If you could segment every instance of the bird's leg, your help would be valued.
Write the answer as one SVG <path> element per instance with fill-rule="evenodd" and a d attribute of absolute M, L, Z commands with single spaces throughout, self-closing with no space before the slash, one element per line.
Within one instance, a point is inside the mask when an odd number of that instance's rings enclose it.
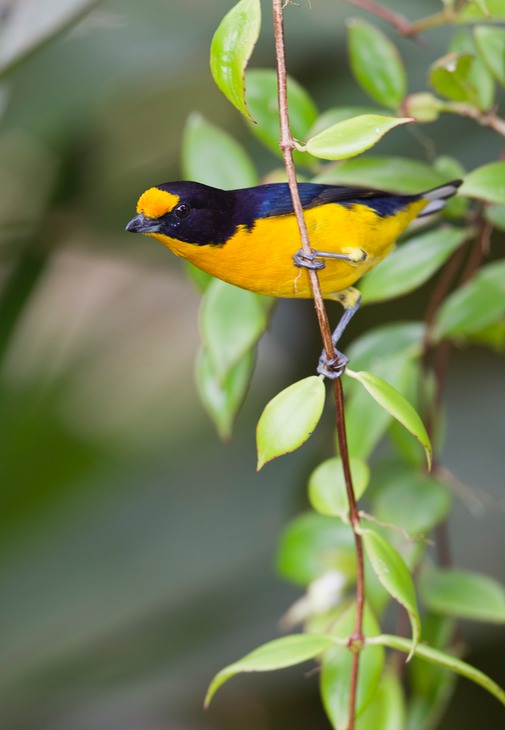
<path fill-rule="evenodd" d="M 364 261 L 367 257 L 366 251 L 358 248 L 347 254 L 341 253 L 327 252 L 313 249 L 310 256 L 306 254 L 303 249 L 299 249 L 293 256 L 294 266 L 315 270 L 319 270 L 325 268 L 325 259 L 338 259 L 353 263 L 358 263 Z"/>
<path fill-rule="evenodd" d="M 333 295 L 332 298 L 340 302 L 345 309 L 337 326 L 332 334 L 332 341 L 335 347 L 346 328 L 350 320 L 359 308 L 361 301 L 361 296 L 359 291 L 352 287 L 346 289 Z M 319 373 L 330 379 L 337 379 L 342 375 L 348 362 L 348 358 L 336 348 L 336 357 L 328 360 L 324 351 L 320 356 L 317 371 Z"/>

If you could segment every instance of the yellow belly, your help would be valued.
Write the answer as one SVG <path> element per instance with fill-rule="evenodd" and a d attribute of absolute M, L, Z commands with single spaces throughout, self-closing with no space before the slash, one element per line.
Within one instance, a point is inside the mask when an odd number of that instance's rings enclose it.
<path fill-rule="evenodd" d="M 300 245 L 295 215 L 259 219 L 251 231 L 242 226 L 223 246 L 187 244 L 156 233 L 150 234 L 174 252 L 203 270 L 227 282 L 254 292 L 276 297 L 304 298 L 311 297 L 308 271 L 295 267 L 292 257 Z M 427 201 L 420 199 L 393 216 L 382 218 L 367 206 L 355 205 L 351 207 L 329 204 L 306 210 L 305 214 L 311 246 L 321 251 L 355 255 L 360 248 L 368 254 L 364 261 L 354 262 L 326 259 L 324 268 L 318 274 L 323 296 L 332 299 L 336 293 L 350 286 L 391 252 L 398 237 L 425 206 Z"/>

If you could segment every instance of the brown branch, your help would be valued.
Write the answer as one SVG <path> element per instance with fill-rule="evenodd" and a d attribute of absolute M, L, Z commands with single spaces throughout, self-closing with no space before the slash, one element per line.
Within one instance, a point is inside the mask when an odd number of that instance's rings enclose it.
<path fill-rule="evenodd" d="M 400 35 L 408 37 L 414 37 L 417 35 L 413 30 L 412 23 L 404 16 L 394 12 L 383 6 L 373 0 L 345 0 L 347 3 L 363 9 L 390 24 Z"/>
<path fill-rule="evenodd" d="M 348 730 L 354 730 L 357 688 L 360 654 L 364 642 L 363 631 L 363 610 L 365 594 L 364 581 L 364 564 L 362 540 L 359 531 L 360 518 L 353 488 L 346 434 L 343 390 L 341 379 L 333 380 L 336 409 L 336 421 L 339 449 L 342 461 L 345 481 L 349 504 L 350 518 L 356 546 L 357 564 L 356 605 L 356 618 L 354 630 L 348 641 L 348 647 L 353 653 L 350 690 Z M 303 250 L 306 256 L 311 256 L 312 251 L 299 194 L 293 158 L 295 143 L 290 130 L 287 90 L 283 11 L 285 4 L 282 0 L 273 0 L 273 12 L 277 69 L 280 128 L 280 148 L 283 154 L 293 206 L 296 217 Z M 326 357 L 330 362 L 336 358 L 336 354 L 328 318 L 322 295 L 317 272 L 313 270 L 308 270 L 309 280 Z"/>

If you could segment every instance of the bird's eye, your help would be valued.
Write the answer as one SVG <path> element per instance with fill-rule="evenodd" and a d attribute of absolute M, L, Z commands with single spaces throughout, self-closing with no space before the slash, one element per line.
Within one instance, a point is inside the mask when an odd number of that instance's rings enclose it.
<path fill-rule="evenodd" d="M 180 219 L 182 219 L 186 218 L 189 214 L 191 210 L 191 208 L 188 204 L 184 203 L 181 203 L 174 208 L 174 212 L 176 216 Z"/>

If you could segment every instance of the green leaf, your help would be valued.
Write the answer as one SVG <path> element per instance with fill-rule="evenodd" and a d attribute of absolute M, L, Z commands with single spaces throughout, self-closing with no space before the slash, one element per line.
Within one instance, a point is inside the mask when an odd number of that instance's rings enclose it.
<path fill-rule="evenodd" d="M 400 392 L 386 381 L 367 371 L 355 372 L 347 368 L 345 373 L 362 384 L 373 398 L 392 416 L 402 424 L 421 443 L 424 448 L 429 468 L 431 465 L 432 450 L 430 440 L 423 423 L 416 411 Z"/>
<path fill-rule="evenodd" d="M 410 378 L 415 359 L 419 356 L 425 328 L 419 323 L 402 323 L 377 327 L 353 342 L 348 351 L 351 363 L 358 369 L 374 368 L 376 375 L 386 378 L 395 383 L 402 393 Z M 349 395 L 346 401 L 346 414 L 347 436 L 350 453 L 356 457 L 367 458 L 385 432 L 391 420 L 391 416 L 357 383 L 350 382 Z"/>
<path fill-rule="evenodd" d="M 375 145 L 388 132 L 395 127 L 414 121 L 410 118 L 392 117 L 369 114 L 347 119 L 332 126 L 309 139 L 301 149 L 306 150 L 317 157 L 330 160 L 339 160 L 355 156 Z"/>
<path fill-rule="evenodd" d="M 482 672 L 470 665 L 455 657 L 422 644 L 418 644 L 414 651 L 415 656 L 440 666 L 446 667 L 452 671 L 471 680 L 485 689 L 503 704 L 505 705 L 505 691 L 490 678 Z M 406 653 L 410 653 L 412 648 L 410 641 L 393 635 L 380 635 L 382 636 L 371 638 L 370 643 L 383 645 Z"/>
<path fill-rule="evenodd" d="M 332 518 L 311 512 L 307 512 L 295 518 L 285 530 L 282 536 L 277 557 L 277 570 L 287 580 L 301 586 L 306 586 L 329 571 L 343 572 L 350 580 L 355 578 L 356 566 L 353 534 L 351 529 Z"/>
<path fill-rule="evenodd" d="M 336 457 L 325 461 L 317 467 L 310 477 L 308 486 L 310 502 L 313 508 L 321 514 L 337 516 L 345 520 L 348 518 L 349 507 L 341 457 Z M 370 476 L 369 468 L 365 462 L 359 459 L 350 458 L 350 467 L 354 494 L 357 501 L 366 490 Z"/>
<path fill-rule="evenodd" d="M 349 33 L 349 44 L 350 64 L 353 72 L 358 82 L 369 96 L 379 103 L 394 110 L 399 107 L 406 93 L 407 85 L 406 73 L 400 56 L 396 48 L 384 34 L 372 25 L 360 20 L 352 20 L 348 23 Z"/>
<path fill-rule="evenodd" d="M 37 0 L 23 0 L 23 2 L 12 3 L 10 7 L 5 7 L 6 17 L 2 19 L 2 42 L 0 46 L 0 77 L 8 73 L 33 53 L 70 29 L 97 5 L 99 0 L 66 0 L 66 2 L 49 2 L 41 3 Z"/>
<path fill-rule="evenodd" d="M 487 19 L 489 16 L 494 20 L 505 20 L 505 0 L 485 0 L 485 4 L 487 9 L 487 13 L 480 7 L 478 7 L 478 0 L 475 0 L 473 4 L 469 3 L 462 8 L 457 15 L 456 20 L 459 23 L 468 23 L 477 20 Z"/>
<path fill-rule="evenodd" d="M 471 69 L 474 62 L 474 56 L 470 53 L 458 53 L 452 52 L 441 58 L 436 61 L 431 68 L 429 77 L 431 85 L 437 93 L 453 101 L 466 102 L 474 105 L 480 108 L 478 91 L 471 81 Z"/>
<path fill-rule="evenodd" d="M 252 69 L 247 72 L 246 76 L 248 105 L 258 124 L 249 126 L 251 130 L 269 150 L 278 156 L 283 157 L 279 146 L 280 130 L 279 121 L 277 87 L 277 77 L 275 71 L 268 69 Z M 288 101 L 291 133 L 295 139 L 305 139 L 317 116 L 317 108 L 308 93 L 293 78 L 288 77 L 287 85 L 288 89 Z M 310 156 L 295 151 L 294 158 L 297 163 L 306 164 L 310 163 Z"/>
<path fill-rule="evenodd" d="M 376 114 L 379 113 L 383 115 L 384 111 L 373 107 L 355 106 L 347 107 L 333 107 L 327 110 L 318 116 L 314 124 L 309 131 L 307 137 L 312 137 L 331 126 L 348 119 L 362 115 Z"/>
<path fill-rule="evenodd" d="M 505 205 L 491 205 L 486 207 L 484 212 L 486 220 L 488 220 L 495 227 L 501 230 L 501 231 L 505 231 Z"/>
<path fill-rule="evenodd" d="M 466 30 L 459 30 L 453 37 L 449 50 L 461 54 L 471 54 L 472 58 L 472 62 L 468 70 L 467 76 L 467 80 L 472 89 L 475 96 L 475 103 L 478 108 L 482 110 L 490 109 L 492 107 L 495 93 L 495 85 L 493 77 L 480 57 L 473 36 Z"/>
<path fill-rule="evenodd" d="M 366 529 L 361 532 L 366 553 L 371 563 L 373 570 L 384 587 L 393 598 L 404 607 L 408 614 L 412 630 L 412 641 L 408 659 L 412 657 L 420 638 L 421 626 L 414 586 L 411 576 L 403 560 L 399 554 L 383 537 L 373 530 Z"/>
<path fill-rule="evenodd" d="M 324 708 L 334 728 L 346 728 L 349 712 L 349 696 L 352 661 L 352 652 L 345 646 L 335 646 L 328 649 L 322 657 L 321 676 L 321 692 Z M 360 653 L 360 660 L 356 699 L 356 717 L 361 714 L 372 698 L 377 688 L 384 663 L 384 651 L 376 652 L 377 647 L 371 647 L 366 645 Z M 344 641 L 353 634 L 356 617 L 356 611 L 354 605 L 351 610 L 347 610 L 336 622 L 332 630 L 332 635 L 340 638 Z M 363 632 L 365 636 L 372 637 L 380 634 L 380 629 L 375 618 L 366 605 L 363 616 Z"/>
<path fill-rule="evenodd" d="M 367 157 L 349 160 L 336 167 L 328 166 L 329 169 L 314 178 L 314 182 L 319 182 L 344 185 L 357 185 L 406 194 L 416 194 L 435 187 L 447 181 L 447 177 L 426 163 L 406 158 L 390 156 Z"/>
<path fill-rule="evenodd" d="M 200 327 L 202 340 L 212 363 L 214 371 L 222 380 L 231 368 L 252 348 L 264 331 L 268 323 L 268 312 L 273 300 L 238 288 L 216 279 L 208 287 L 202 300 L 200 315 Z"/>
<path fill-rule="evenodd" d="M 406 724 L 405 699 L 401 683 L 397 675 L 391 671 L 386 671 L 381 678 L 378 688 L 372 700 L 355 723 L 355 730 L 405 730 Z"/>
<path fill-rule="evenodd" d="M 220 378 L 214 371 L 212 361 L 205 351 L 201 349 L 197 359 L 196 368 L 196 380 L 201 400 L 216 426 L 221 439 L 226 439 L 230 437 L 233 423 L 249 385 L 254 365 L 254 355 L 250 350 L 231 367 L 224 378 Z"/>
<path fill-rule="evenodd" d="M 210 123 L 197 113 L 192 113 L 188 119 L 184 132 L 182 144 L 182 166 L 184 178 L 223 189 L 234 189 L 258 185 L 258 178 L 253 162 L 242 146 L 227 133 Z"/>
<path fill-rule="evenodd" d="M 258 422 L 257 431 L 258 471 L 266 463 L 275 458 L 295 450 L 308 440 L 318 423 L 323 411 L 325 399 L 325 388 L 322 379 L 317 376 L 310 376 L 293 384 L 275 396 L 266 406 Z"/>
<path fill-rule="evenodd" d="M 483 266 L 471 280 L 451 294 L 442 305 L 434 322 L 433 335 L 434 340 L 439 340 L 445 337 L 464 337 L 480 331 L 497 322 L 502 318 L 505 312 L 505 260 Z"/>
<path fill-rule="evenodd" d="M 205 700 L 205 708 L 209 705 L 216 691 L 227 681 L 238 673 L 247 672 L 272 671 L 296 665 L 316 657 L 335 643 L 335 639 L 329 635 L 307 634 L 298 634 L 280 638 L 264 644 L 248 654 L 238 661 L 222 669 L 213 679 L 209 687 Z"/>
<path fill-rule="evenodd" d="M 469 342 L 479 344 L 488 347 L 500 354 L 505 354 L 505 320 L 501 320 L 467 336 Z"/>
<path fill-rule="evenodd" d="M 505 162 L 493 162 L 480 167 L 467 174 L 459 191 L 460 195 L 476 198 L 491 203 L 495 203 L 501 205 L 505 205 Z"/>
<path fill-rule="evenodd" d="M 386 523 L 400 526 L 413 536 L 425 534 L 447 517 L 451 507 L 451 496 L 446 486 L 435 478 L 420 473 L 410 472 L 391 480 L 380 489 L 374 502 L 374 516 Z"/>
<path fill-rule="evenodd" d="M 457 675 L 445 667 L 432 663 L 427 662 L 415 656 L 408 667 L 409 683 L 411 690 L 407 728 L 422 728 L 435 727 L 438 720 L 441 716 L 453 692 L 456 683 Z M 423 643 L 442 651 L 451 644 L 454 634 L 454 622 L 446 617 L 435 616 L 428 613 L 423 616 Z"/>
<path fill-rule="evenodd" d="M 470 0 L 470 2 L 477 6 L 477 8 L 481 10 L 481 11 L 484 15 L 489 16 L 490 14 L 487 4 L 487 0 Z"/>
<path fill-rule="evenodd" d="M 403 244 L 384 261 L 366 276 L 360 286 L 364 303 L 387 300 L 407 293 L 417 288 L 429 279 L 443 264 L 450 256 L 468 237 L 468 231 L 451 227 L 444 227 L 429 231 L 411 238 Z"/>
<path fill-rule="evenodd" d="M 214 35 L 211 43 L 210 56 L 210 66 L 212 75 L 216 84 L 229 101 L 247 118 L 254 121 L 246 106 L 244 75 L 249 60 L 259 35 L 261 23 L 261 11 L 260 0 L 240 0 L 224 17 Z"/>
<path fill-rule="evenodd" d="M 478 26 L 474 31 L 475 39 L 480 56 L 495 79 L 503 86 L 505 86 L 505 30 L 501 28 L 494 28 L 487 26 Z"/>
<path fill-rule="evenodd" d="M 500 623 L 505 623 L 505 590 L 503 586 L 492 578 L 482 574 L 468 571 L 452 569 L 433 569 L 424 572 L 421 576 L 419 587 L 420 593 L 426 606 L 435 613 L 453 617 Z"/>

